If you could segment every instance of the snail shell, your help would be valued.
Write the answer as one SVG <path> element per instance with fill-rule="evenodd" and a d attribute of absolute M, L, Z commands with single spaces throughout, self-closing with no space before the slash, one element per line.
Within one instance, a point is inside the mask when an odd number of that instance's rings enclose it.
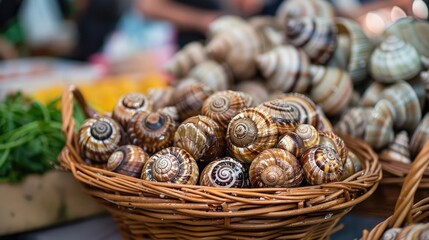
<path fill-rule="evenodd" d="M 396 237 L 396 239 L 417 240 L 422 240 L 429 239 L 429 223 L 415 223 L 417 224 L 412 224 L 405 227 L 400 231 Z"/>
<path fill-rule="evenodd" d="M 310 63 L 308 58 L 304 52 L 292 46 L 280 46 L 256 57 L 256 62 L 263 76 L 267 79 L 267 85 L 270 90 L 279 90 L 283 92 L 297 92 L 304 93 L 310 86 L 311 80 L 309 74 Z"/>
<path fill-rule="evenodd" d="M 316 110 L 318 118 L 318 123 L 316 127 L 317 130 L 320 131 L 333 131 L 333 127 L 332 124 L 328 118 L 327 118 L 322 109 L 319 105 L 318 107 L 317 105 Z"/>
<path fill-rule="evenodd" d="M 380 159 L 397 161 L 409 164 L 410 162 L 411 164 L 410 156 L 409 137 L 407 132 L 405 131 L 401 131 L 396 135 L 394 139 L 380 154 Z"/>
<path fill-rule="evenodd" d="M 224 157 L 215 160 L 209 163 L 203 170 L 200 176 L 200 185 L 205 186 L 217 187 L 226 188 L 246 188 L 250 186 L 248 174 L 248 170 L 244 162 L 234 159 L 230 157 Z"/>
<path fill-rule="evenodd" d="M 302 154 L 305 149 L 304 143 L 300 136 L 294 132 L 288 132 L 279 138 L 279 140 L 276 146 L 278 148 L 283 149 L 293 154 L 295 157 L 300 158 Z"/>
<path fill-rule="evenodd" d="M 299 186 L 302 182 L 304 177 L 303 174 L 302 169 L 296 157 L 286 150 L 275 148 L 263 150 L 252 162 L 249 171 L 249 176 L 251 184 L 254 187 L 262 188 L 267 187 L 294 187 Z"/>
<path fill-rule="evenodd" d="M 382 240 L 393 240 L 397 239 L 398 234 L 401 232 L 402 228 L 391 228 L 387 230 L 386 230 L 383 235 L 381 239 Z"/>
<path fill-rule="evenodd" d="M 128 124 L 127 133 L 129 141 L 131 144 L 139 146 L 146 152 L 150 153 L 154 153 L 162 149 L 171 145 L 173 141 L 174 134 L 176 130 L 177 126 L 176 122 L 168 115 L 158 112 L 153 112 L 149 113 L 145 112 L 139 112 L 133 116 L 130 120 Z"/>
<path fill-rule="evenodd" d="M 422 72 L 420 77 L 421 81 L 424 86 L 426 99 L 426 102 L 429 102 L 429 69 L 428 71 Z"/>
<path fill-rule="evenodd" d="M 368 116 L 370 116 L 372 112 L 372 108 L 368 108 L 356 107 L 357 108 L 352 108 L 347 111 L 342 117 L 339 122 L 336 123 L 335 129 L 340 132 L 344 133 L 356 138 L 363 138 L 365 134 L 367 123 Z"/>
<path fill-rule="evenodd" d="M 229 90 L 217 92 L 213 94 L 205 100 L 202 109 L 202 114 L 209 117 L 219 123 L 222 127 L 226 129 L 231 119 L 242 110 L 247 107 L 246 104 L 246 100 L 243 95 L 234 91 Z"/>
<path fill-rule="evenodd" d="M 365 91 L 362 96 L 360 105 L 364 107 L 373 107 L 377 102 L 379 100 L 382 93 L 389 85 L 384 84 L 376 82 L 373 82 Z"/>
<path fill-rule="evenodd" d="M 276 97 L 285 101 L 286 101 L 291 108 L 295 109 L 294 112 L 297 112 L 297 116 L 295 117 L 294 121 L 302 124 L 309 124 L 315 126 L 313 127 L 317 127 L 318 123 L 318 116 L 316 106 L 312 100 L 304 95 L 299 93 L 286 93 L 288 94 L 283 94 L 279 96 Z"/>
<path fill-rule="evenodd" d="M 199 82 L 215 91 L 220 91 L 224 90 L 229 89 L 230 82 L 233 80 L 231 74 L 227 68 L 212 60 L 208 60 L 197 64 L 189 73 L 188 77 L 195 79 Z"/>
<path fill-rule="evenodd" d="M 168 107 L 164 107 L 160 109 L 159 108 L 157 112 L 164 113 L 162 114 L 169 115 L 175 122 L 179 122 L 179 115 L 176 107 L 174 106 L 166 106 Z"/>
<path fill-rule="evenodd" d="M 200 83 L 190 83 L 177 89 L 176 90 L 173 95 L 173 101 L 175 102 L 175 106 L 179 115 L 180 120 L 182 121 L 188 118 L 199 114 L 201 110 L 204 101 L 211 95 L 213 91 L 208 87 Z"/>
<path fill-rule="evenodd" d="M 320 140 L 319 133 L 314 126 L 307 124 L 301 124 L 297 126 L 297 128 L 293 131 L 303 140 L 305 149 L 307 149 L 319 144 L 319 138 Z"/>
<path fill-rule="evenodd" d="M 90 118 L 85 120 L 82 124 L 79 130 L 78 135 L 78 144 L 80 151 L 81 156 L 85 159 L 91 161 L 95 163 L 106 163 L 111 154 L 120 146 L 125 144 L 125 135 L 120 125 L 114 119 L 107 117 L 101 117 L 97 118 Z"/>
<path fill-rule="evenodd" d="M 231 31 L 231 29 L 239 28 L 240 27 L 247 24 L 245 20 L 243 18 L 233 15 L 223 15 L 223 16 L 216 18 L 209 26 L 208 37 L 212 37 L 220 33 L 227 31 Z"/>
<path fill-rule="evenodd" d="M 421 74 L 412 79 L 407 81 L 413 89 L 415 92 L 418 98 L 421 109 L 425 109 L 426 99 L 425 81 L 424 78 L 423 80 L 424 75 L 422 71 Z"/>
<path fill-rule="evenodd" d="M 116 104 L 113 110 L 112 114 L 112 118 L 116 120 L 124 128 L 126 129 L 127 123 L 136 112 L 142 112 L 140 111 L 149 112 L 152 110 L 152 102 L 144 94 L 138 93 L 128 93 L 120 98 Z"/>
<path fill-rule="evenodd" d="M 419 19 L 412 17 L 404 17 L 406 18 L 401 18 L 391 25 L 384 31 L 383 36 L 384 38 L 388 38 L 389 36 L 394 35 L 400 38 L 404 41 L 411 45 L 416 49 L 418 53 L 426 57 L 429 57 L 429 43 L 428 39 L 429 33 L 429 24 L 426 20 Z"/>
<path fill-rule="evenodd" d="M 261 82 L 253 80 L 248 80 L 250 81 L 245 81 L 241 82 L 236 85 L 236 91 L 244 92 L 253 97 L 253 101 L 255 105 L 258 105 L 268 100 L 269 96 L 268 89 Z M 428 87 L 428 93 L 429 91 L 429 85 Z"/>
<path fill-rule="evenodd" d="M 346 162 L 348 151 L 348 149 L 344 141 L 338 136 L 333 132 L 325 131 L 327 132 L 323 131 L 319 133 L 320 138 L 319 143 L 320 145 L 324 145 L 328 140 L 327 146 L 329 146 L 331 142 L 335 145 L 331 146 L 336 150 L 343 164 Z"/>
<path fill-rule="evenodd" d="M 186 45 L 171 58 L 164 67 L 165 71 L 176 76 L 176 77 L 181 78 L 187 76 L 189 72 L 194 66 L 203 61 L 207 60 L 207 54 L 203 45 L 199 42 L 191 42 Z"/>
<path fill-rule="evenodd" d="M 421 71 L 422 67 L 419 55 L 415 48 L 395 36 L 391 36 L 382 42 L 377 49 L 373 52 L 371 56 L 369 70 L 373 78 L 377 81 L 383 83 L 393 83 L 402 80 L 408 80 L 416 76 Z"/>
<path fill-rule="evenodd" d="M 199 115 L 197 116 L 191 117 L 181 123 L 178 128 L 174 136 L 174 146 L 180 147 L 192 155 L 194 159 L 203 162 L 208 162 L 218 157 L 222 156 L 225 150 L 225 136 L 224 129 L 212 119 L 206 116 Z"/>
<path fill-rule="evenodd" d="M 294 18 L 298 18 L 310 16 L 316 17 L 320 17 L 333 20 L 335 16 L 333 7 L 328 1 L 324 0 L 288 0 L 283 2 L 279 7 L 276 13 L 277 20 L 281 25 L 285 27 L 289 19 Z"/>
<path fill-rule="evenodd" d="M 274 17 L 268 16 L 255 16 L 248 20 L 249 24 L 253 27 L 258 35 L 261 46 L 261 52 L 266 52 L 277 46 L 279 46 L 284 43 L 285 39 L 280 25 L 276 21 Z"/>
<path fill-rule="evenodd" d="M 144 165 L 149 158 L 149 155 L 143 151 L 140 147 L 133 145 L 125 145 L 116 149 L 109 158 L 107 164 L 107 169 L 111 171 L 125 175 L 134 177 L 139 178 L 141 174 Z"/>
<path fill-rule="evenodd" d="M 163 88 L 152 88 L 148 90 L 148 97 L 151 101 L 153 106 L 152 109 L 155 110 L 155 111 L 168 106 L 174 105 L 172 98 L 174 90 L 174 88 L 172 87 L 165 87 Z"/>
<path fill-rule="evenodd" d="M 164 149 L 163 149 L 152 156 L 145 164 L 143 168 L 141 178 L 145 180 L 153 181 L 158 182 L 167 182 L 172 183 L 194 185 L 198 182 L 199 172 L 198 166 L 195 160 L 189 153 L 182 149 L 177 147 L 169 147 Z"/>
<path fill-rule="evenodd" d="M 410 144 L 411 156 L 414 158 L 420 152 L 424 145 L 429 139 L 429 113 L 426 113 L 426 114 L 420 123 L 419 123 L 412 136 Z"/>
<path fill-rule="evenodd" d="M 353 84 L 349 74 L 343 70 L 336 68 L 312 65 L 310 72 L 313 77 L 313 85 L 310 91 L 310 98 L 318 105 L 320 105 L 324 112 L 328 115 L 335 115 L 340 113 L 345 110 L 349 103 L 351 99 L 353 88 Z"/>
<path fill-rule="evenodd" d="M 342 180 L 346 179 L 351 176 L 355 173 L 361 170 L 361 164 L 358 157 L 352 151 L 348 151 L 347 157 L 346 161 L 343 166 L 343 173 L 341 179 Z"/>
<path fill-rule="evenodd" d="M 271 117 L 265 113 L 255 108 L 249 108 L 242 111 L 233 118 L 230 122 L 227 129 L 226 138 L 227 146 L 229 153 L 237 159 L 245 161 L 246 163 L 250 163 L 258 154 L 264 150 L 272 147 L 276 144 L 278 133 L 277 125 L 273 122 Z"/>
<path fill-rule="evenodd" d="M 392 104 L 388 101 L 382 98 L 375 106 L 368 117 L 366 123 L 364 139 L 369 145 L 377 149 L 379 149 L 385 146 L 389 143 L 393 141 L 394 137 L 393 123 L 393 119 L 391 114 Z"/>
<path fill-rule="evenodd" d="M 286 27 L 286 41 L 294 46 L 303 50 L 308 56 L 312 62 L 319 64 L 324 64 L 331 58 L 335 50 L 337 44 L 336 37 L 336 28 L 332 21 L 329 19 L 313 17 L 305 17 L 297 19 L 288 19 Z"/>
<path fill-rule="evenodd" d="M 316 146 L 306 150 L 303 154 L 301 158 L 301 164 L 303 168 L 305 177 L 308 183 L 312 185 L 317 185 L 332 182 L 340 181 L 342 175 L 343 169 L 343 165 L 337 152 L 332 148 L 324 146 Z"/>

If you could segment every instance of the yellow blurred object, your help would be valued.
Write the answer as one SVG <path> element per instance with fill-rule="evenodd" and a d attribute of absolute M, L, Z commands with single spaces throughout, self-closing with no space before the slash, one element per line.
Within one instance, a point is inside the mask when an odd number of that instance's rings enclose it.
<path fill-rule="evenodd" d="M 111 112 L 118 99 L 123 95 L 130 92 L 139 92 L 146 93 L 151 88 L 160 88 L 168 86 L 167 78 L 163 75 L 158 73 L 153 73 L 151 74 L 146 74 L 143 76 L 123 75 L 117 76 L 110 76 L 89 84 L 82 84 L 78 85 L 88 103 L 97 111 L 101 113 Z M 31 94 L 37 100 L 46 103 L 60 96 L 63 85 L 59 85 L 46 89 L 37 91 Z"/>

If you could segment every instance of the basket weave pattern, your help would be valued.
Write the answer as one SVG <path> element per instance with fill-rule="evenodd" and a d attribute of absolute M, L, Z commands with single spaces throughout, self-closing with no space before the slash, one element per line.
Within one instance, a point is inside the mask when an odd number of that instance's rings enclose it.
<path fill-rule="evenodd" d="M 327 237 L 341 217 L 347 213 L 357 204 L 365 200 L 375 191 L 382 176 L 381 169 L 377 156 L 368 145 L 359 140 L 340 135 L 361 160 L 363 169 L 344 181 L 314 186 L 307 186 L 295 188 L 227 189 L 154 182 L 147 181 L 118 174 L 84 163 L 76 146 L 75 123 L 72 117 L 75 87 L 64 90 L 62 98 L 63 130 L 67 140 L 65 147 L 59 157 L 62 167 L 73 174 L 75 178 L 83 184 L 84 189 L 109 211 L 117 223 L 124 239 L 247 239 L 251 238 L 266 239 L 323 239 Z"/>

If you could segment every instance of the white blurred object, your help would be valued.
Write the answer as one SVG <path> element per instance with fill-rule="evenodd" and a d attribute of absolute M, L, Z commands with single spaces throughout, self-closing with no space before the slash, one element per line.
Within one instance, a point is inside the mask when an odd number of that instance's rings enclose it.
<path fill-rule="evenodd" d="M 425 19 L 429 18 L 428 17 L 428 7 L 424 1 L 420 0 L 414 0 L 412 6 L 412 11 L 414 16 L 418 18 Z"/>

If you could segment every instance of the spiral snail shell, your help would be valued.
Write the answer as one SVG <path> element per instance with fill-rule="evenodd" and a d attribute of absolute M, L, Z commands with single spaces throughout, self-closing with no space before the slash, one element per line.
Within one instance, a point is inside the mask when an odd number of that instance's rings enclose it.
<path fill-rule="evenodd" d="M 274 17 L 268 16 L 255 16 L 248 19 L 249 24 L 253 27 L 258 35 L 261 46 L 261 52 L 265 52 L 270 50 L 275 47 L 281 45 L 285 41 L 283 32 L 280 26 L 276 21 Z"/>
<path fill-rule="evenodd" d="M 254 105 L 258 105 L 268 100 L 269 96 L 268 89 L 260 81 L 252 80 L 247 80 L 249 81 L 244 81 L 237 84 L 235 90 L 238 91 L 243 92 L 253 97 L 253 99 Z M 429 82 L 428 84 L 428 93 L 429 91 Z"/>
<path fill-rule="evenodd" d="M 329 2 L 325 0 L 288 0 L 283 2 L 279 7 L 276 13 L 276 17 L 278 22 L 283 26 L 285 26 L 289 19 L 299 18 L 308 16 L 319 17 L 332 20 L 333 22 L 335 16 L 333 8 Z"/>
<path fill-rule="evenodd" d="M 143 151 L 140 147 L 133 145 L 125 145 L 116 149 L 109 158 L 107 164 L 107 169 L 111 171 L 125 175 L 139 178 L 141 174 L 144 165 L 149 158 L 149 155 Z"/>
<path fill-rule="evenodd" d="M 145 112 L 139 112 L 134 115 L 130 120 L 128 124 L 127 133 L 129 141 L 131 144 L 139 146 L 146 152 L 150 153 L 154 153 L 172 144 L 175 131 L 176 131 L 177 125 L 175 121 L 168 115 L 158 112 L 153 112 L 149 113 Z"/>
<path fill-rule="evenodd" d="M 303 168 L 305 177 L 308 183 L 312 185 L 317 185 L 331 182 L 340 181 L 342 175 L 343 169 L 343 165 L 337 152 L 332 148 L 324 146 L 316 146 L 306 150 L 303 154 L 301 158 L 301 164 Z"/>
<path fill-rule="evenodd" d="M 302 154 L 305 149 L 304 143 L 300 136 L 294 132 L 288 132 L 279 138 L 279 140 L 276 146 L 276 148 L 284 149 L 285 150 L 293 154 L 295 157 L 300 158 Z"/>
<path fill-rule="evenodd" d="M 396 135 L 394 139 L 379 155 L 380 159 L 391 160 L 402 162 L 407 164 L 411 163 L 409 143 L 409 137 L 407 132 L 406 131 L 402 131 L 397 134 Z"/>
<path fill-rule="evenodd" d="M 420 73 L 422 66 L 419 55 L 415 48 L 395 36 L 390 36 L 381 43 L 377 49 L 372 53 L 370 61 L 369 70 L 373 78 L 377 81 L 383 83 L 393 83 L 402 80 L 408 80 Z"/>
<path fill-rule="evenodd" d="M 295 92 L 304 93 L 310 86 L 311 80 L 309 74 L 310 63 L 308 57 L 303 51 L 291 46 L 279 46 L 267 52 L 257 56 L 256 60 L 258 67 L 263 75 L 267 80 L 267 85 L 270 90 L 279 90 L 283 92 Z"/>
<path fill-rule="evenodd" d="M 400 233 L 402 229 L 400 228 L 389 228 L 391 229 L 386 230 L 383 235 L 381 239 L 382 240 L 393 240 L 397 239 L 398 234 Z"/>
<path fill-rule="evenodd" d="M 335 126 L 335 129 L 340 132 L 347 134 L 353 137 L 360 138 L 362 139 L 364 137 L 367 123 L 367 119 L 368 119 L 372 112 L 372 108 L 355 107 L 348 110 L 337 123 Z"/>
<path fill-rule="evenodd" d="M 224 157 L 212 161 L 204 168 L 200 176 L 200 185 L 206 186 L 226 188 L 246 188 L 250 186 L 248 174 L 248 170 L 244 162 L 234 159 L 230 157 Z"/>
<path fill-rule="evenodd" d="M 294 112 L 297 112 L 297 116 L 295 117 L 294 121 L 302 124 L 309 124 L 317 128 L 319 122 L 317 111 L 317 107 L 313 101 L 305 95 L 298 93 L 286 93 L 288 94 L 283 94 L 277 97 L 277 99 L 281 99 L 287 102 L 290 108 L 294 109 Z"/>
<path fill-rule="evenodd" d="M 151 100 L 147 98 L 144 94 L 140 93 L 128 93 L 120 98 L 116 104 L 113 110 L 112 114 L 112 118 L 116 120 L 124 128 L 126 128 L 128 122 L 135 113 L 141 111 L 150 112 L 152 109 L 152 104 Z"/>
<path fill-rule="evenodd" d="M 370 115 L 367 118 L 365 130 L 364 139 L 368 144 L 376 149 L 379 149 L 385 146 L 392 141 L 394 137 L 393 122 L 391 111 L 393 107 L 390 102 L 382 98 L 375 106 L 372 110 Z"/>
<path fill-rule="evenodd" d="M 182 122 L 177 129 L 174 135 L 174 145 L 185 150 L 196 160 L 200 162 L 206 163 L 218 157 L 222 156 L 225 150 L 225 136 L 224 129 L 212 119 L 206 116 L 199 115 L 197 116 L 191 117 Z"/>
<path fill-rule="evenodd" d="M 362 96 L 360 103 L 361 106 L 366 107 L 373 107 L 377 102 L 379 100 L 382 93 L 389 85 L 380 83 L 378 82 L 373 82 L 365 91 Z"/>
<path fill-rule="evenodd" d="M 302 169 L 296 157 L 286 150 L 275 148 L 267 149 L 260 153 L 252 162 L 250 166 L 249 173 L 250 182 L 253 187 L 263 188 L 264 187 L 295 187 L 300 185 L 304 178 Z"/>
<path fill-rule="evenodd" d="M 234 91 L 228 90 L 226 91 L 220 91 L 213 94 L 204 101 L 202 108 L 202 114 L 209 117 L 219 123 L 222 127 L 226 129 L 231 119 L 243 109 L 247 108 L 246 104 L 246 100 L 243 95 Z"/>
<path fill-rule="evenodd" d="M 164 67 L 164 70 L 169 73 L 174 75 L 179 78 L 185 77 L 193 67 L 199 63 L 204 61 L 208 58 L 204 46 L 199 42 L 191 42 L 186 45 L 171 58 Z"/>
<path fill-rule="evenodd" d="M 90 118 L 85 120 L 82 124 L 79 130 L 78 135 L 78 144 L 81 156 L 85 159 L 90 161 L 94 163 L 106 163 L 111 154 L 120 146 L 124 145 L 126 139 L 123 130 L 119 124 L 114 119 L 107 117 L 100 117 L 96 118 Z"/>
<path fill-rule="evenodd" d="M 426 113 L 424 117 L 418 125 L 413 134 L 411 140 L 410 144 L 411 156 L 414 157 L 420 152 L 424 145 L 429 139 L 429 113 Z"/>
<path fill-rule="evenodd" d="M 163 149 L 152 156 L 145 164 L 142 171 L 141 178 L 145 180 L 153 181 L 158 182 L 167 182 L 172 183 L 194 185 L 197 183 L 199 175 L 199 170 L 196 162 L 189 153 L 182 149 L 177 147 L 169 147 Z"/>
<path fill-rule="evenodd" d="M 264 150 L 272 147 L 276 144 L 278 133 L 277 125 L 273 122 L 271 117 L 265 113 L 255 108 L 247 108 L 232 118 L 228 126 L 226 136 L 227 148 L 230 154 L 236 158 L 244 161 L 249 164 L 258 154 Z"/>
<path fill-rule="evenodd" d="M 351 176 L 355 173 L 361 170 L 361 164 L 356 154 L 351 151 L 348 151 L 347 158 L 343 166 L 343 173 L 341 179 L 342 180 L 344 180 Z"/>
<path fill-rule="evenodd" d="M 172 87 L 165 87 L 163 88 L 152 88 L 148 90 L 148 98 L 151 100 L 152 104 L 152 108 L 155 112 L 156 111 L 165 107 L 175 105 L 172 101 L 173 91 L 174 93 L 174 88 Z"/>
<path fill-rule="evenodd" d="M 346 161 L 348 153 L 348 149 L 344 141 L 337 135 L 333 132 L 327 131 L 322 131 L 318 133 L 320 137 L 319 144 L 323 146 L 326 142 L 330 142 L 326 144 L 329 146 L 331 142 L 335 145 L 331 146 L 336 150 L 339 155 L 341 162 L 342 160 L 343 165 Z"/>
<path fill-rule="evenodd" d="M 206 86 L 200 83 L 190 83 L 176 89 L 176 92 L 173 93 L 173 101 L 177 110 L 180 120 L 183 121 L 188 118 L 197 115 L 201 110 L 203 103 L 213 92 L 213 90 Z"/>
<path fill-rule="evenodd" d="M 318 144 L 320 138 L 319 133 L 315 127 L 311 125 L 307 124 L 301 124 L 297 126 L 297 128 L 293 131 L 303 140 L 304 144 L 304 148 L 307 149 L 312 147 Z"/>
<path fill-rule="evenodd" d="M 228 89 L 232 80 L 232 76 L 229 69 L 224 65 L 222 65 L 212 60 L 206 60 L 208 61 L 201 62 L 195 65 L 189 73 L 188 77 L 195 79 L 199 82 L 208 87 L 214 91 L 220 91 Z"/>
<path fill-rule="evenodd" d="M 164 113 L 162 114 L 169 115 L 175 122 L 179 122 L 179 115 L 176 107 L 174 106 L 166 106 L 168 107 L 164 107 L 157 110 L 157 112 Z"/>

